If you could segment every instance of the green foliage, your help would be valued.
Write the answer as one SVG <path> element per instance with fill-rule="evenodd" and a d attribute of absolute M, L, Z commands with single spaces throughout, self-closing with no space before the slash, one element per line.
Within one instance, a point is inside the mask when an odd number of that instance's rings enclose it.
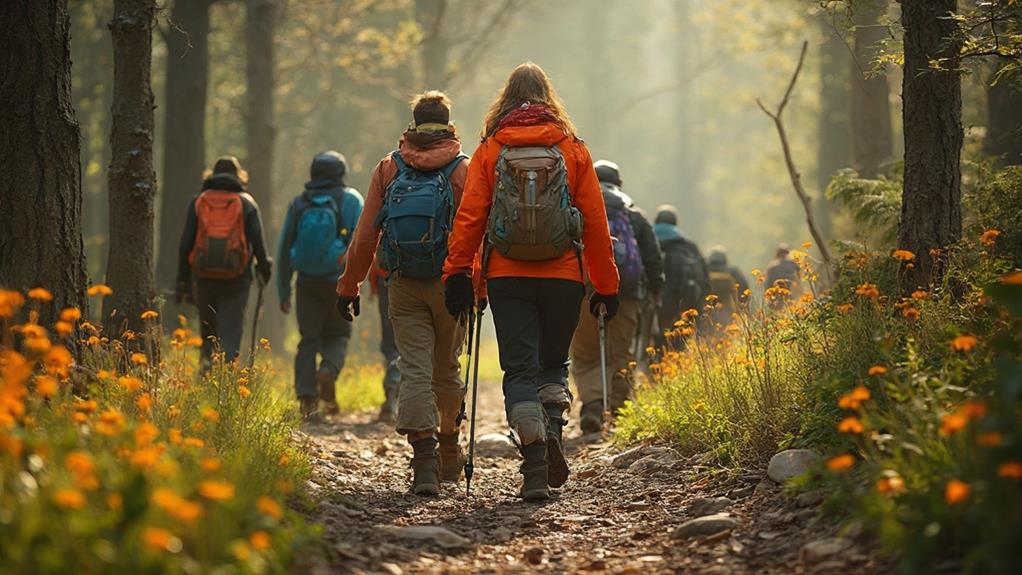
<path fill-rule="evenodd" d="M 1008 258 L 1016 267 L 1022 267 L 1022 166 L 1010 166 L 998 172 L 991 173 L 981 168 L 981 178 L 979 184 L 964 197 L 970 232 L 976 238 L 988 229 L 997 229 L 1000 233 L 997 238 L 995 254 Z"/>
<path fill-rule="evenodd" d="M 860 230 L 865 231 L 864 236 L 873 237 L 884 245 L 892 245 L 896 242 L 898 221 L 900 216 L 903 181 L 900 168 L 890 178 L 870 179 L 861 178 L 854 169 L 842 169 L 834 176 L 826 191 L 827 199 L 838 202 L 849 211 Z"/>

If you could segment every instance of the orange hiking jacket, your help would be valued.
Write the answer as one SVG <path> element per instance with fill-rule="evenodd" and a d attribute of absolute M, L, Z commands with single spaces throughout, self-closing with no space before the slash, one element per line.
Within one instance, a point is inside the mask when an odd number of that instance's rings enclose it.
<path fill-rule="evenodd" d="M 582 214 L 585 270 L 596 291 L 604 295 L 618 294 L 619 277 L 615 262 L 607 218 L 601 190 L 588 149 L 581 141 L 567 136 L 561 129 L 551 123 L 538 125 L 506 127 L 481 143 L 473 155 L 466 180 L 463 199 L 456 216 L 453 230 L 448 241 L 448 255 L 444 267 L 444 280 L 454 274 L 470 272 L 487 228 L 495 180 L 496 163 L 502 146 L 546 146 L 557 145 L 565 158 L 569 191 L 574 204 Z M 486 272 L 486 278 L 511 277 L 527 277 L 561 279 L 584 282 L 577 255 L 572 249 L 559 258 L 543 261 L 520 261 L 507 259 L 492 249 Z"/>

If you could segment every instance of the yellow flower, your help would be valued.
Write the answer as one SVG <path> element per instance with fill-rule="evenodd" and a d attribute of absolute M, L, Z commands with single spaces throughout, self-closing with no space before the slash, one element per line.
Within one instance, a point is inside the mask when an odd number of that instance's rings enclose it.
<path fill-rule="evenodd" d="M 143 320 L 157 319 L 159 315 L 157 311 L 153 310 L 145 310 L 139 317 Z"/>
<path fill-rule="evenodd" d="M 35 393 L 39 396 L 45 398 L 49 398 L 55 395 L 59 388 L 59 384 L 57 380 L 50 376 L 40 375 L 35 377 Z"/>
<path fill-rule="evenodd" d="M 214 472 L 220 469 L 221 465 L 221 461 L 217 458 L 213 457 L 205 457 L 200 460 L 200 465 L 203 470 L 209 472 Z"/>
<path fill-rule="evenodd" d="M 882 365 L 875 365 L 870 367 L 868 371 L 868 376 L 883 376 L 888 372 L 888 368 Z"/>
<path fill-rule="evenodd" d="M 259 551 L 263 551 L 269 548 L 271 544 L 271 539 L 269 534 L 266 531 L 260 530 L 252 533 L 249 537 L 249 541 L 252 547 L 253 548 Z"/>
<path fill-rule="evenodd" d="M 1000 464 L 998 468 L 998 475 L 1001 477 L 1011 479 L 1022 479 L 1022 462 L 1016 461 L 1007 461 Z"/>
<path fill-rule="evenodd" d="M 27 295 L 31 299 L 43 302 L 49 302 L 53 300 L 53 296 L 51 292 L 42 287 L 38 287 L 30 290 Z"/>
<path fill-rule="evenodd" d="M 979 341 L 975 336 L 969 335 L 960 335 L 953 339 L 950 344 L 952 349 L 956 351 L 968 353 L 969 352 L 978 345 Z"/>
<path fill-rule="evenodd" d="M 86 499 L 83 493 L 76 489 L 65 488 L 57 490 L 54 494 L 53 499 L 55 504 L 61 507 L 71 509 L 80 509 L 84 507 L 86 503 Z"/>
<path fill-rule="evenodd" d="M 220 501 L 229 500 L 233 498 L 235 494 L 235 487 L 231 484 L 226 482 L 213 480 L 203 480 L 198 485 L 199 494 L 203 497 L 211 500 Z"/>
<path fill-rule="evenodd" d="M 261 496 L 257 501 L 257 508 L 260 513 L 274 518 L 275 519 L 281 519 L 283 515 L 283 510 L 276 500 L 267 496 Z"/>
<path fill-rule="evenodd" d="M 948 482 L 945 491 L 945 501 L 950 505 L 955 505 L 963 502 L 968 499 L 971 491 L 969 484 L 960 480 L 955 479 Z"/>
<path fill-rule="evenodd" d="M 156 550 L 175 553 L 181 550 L 182 546 L 181 540 L 168 531 L 164 529 L 156 527 L 146 527 L 143 533 L 143 541 L 150 547 Z"/>
<path fill-rule="evenodd" d="M 988 247 L 992 247 L 996 242 L 997 237 L 1002 233 L 998 229 L 987 229 L 980 235 L 979 241 L 984 245 Z"/>
<path fill-rule="evenodd" d="M 859 434 L 863 432 L 864 428 L 860 420 L 854 416 L 848 416 L 839 423 L 837 428 L 840 433 Z"/>
<path fill-rule="evenodd" d="M 905 262 L 909 262 L 915 260 L 916 256 L 913 252 L 908 250 L 898 249 L 892 252 L 891 256 L 895 259 Z"/>
<path fill-rule="evenodd" d="M 855 458 L 851 455 L 846 453 L 831 458 L 826 462 L 827 469 L 833 472 L 840 472 L 848 469 L 855 464 Z"/>
<path fill-rule="evenodd" d="M 111 288 L 104 284 L 94 284 L 87 289 L 87 294 L 90 296 L 99 296 L 104 297 L 112 295 L 113 292 Z"/>
<path fill-rule="evenodd" d="M 66 322 L 70 323 L 74 323 L 80 320 L 81 316 L 81 312 L 78 308 L 72 307 L 68 307 L 70 308 L 65 308 L 61 311 L 59 316 L 60 320 Z"/>
<path fill-rule="evenodd" d="M 132 363 L 136 365 L 146 365 L 148 362 L 146 355 L 144 353 L 136 352 L 131 354 L 130 358 Z"/>

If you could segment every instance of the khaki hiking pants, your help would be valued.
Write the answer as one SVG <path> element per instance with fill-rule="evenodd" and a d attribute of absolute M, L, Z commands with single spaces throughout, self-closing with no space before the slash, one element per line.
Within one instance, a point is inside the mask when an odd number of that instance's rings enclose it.
<path fill-rule="evenodd" d="M 607 367 L 609 408 L 613 411 L 621 407 L 625 400 L 629 399 L 632 387 L 632 379 L 629 363 L 634 360 L 633 348 L 641 304 L 639 300 L 621 299 L 618 313 L 607 325 Z M 571 371 L 581 402 L 585 404 L 594 401 L 602 401 L 602 387 L 598 322 L 589 311 L 587 298 L 583 303 L 578 326 L 574 334 L 571 347 Z"/>
<path fill-rule="evenodd" d="M 424 280 L 396 277 L 389 287 L 389 316 L 393 324 L 395 339 L 399 354 L 398 366 L 401 373 L 397 425 L 398 433 L 405 434 L 439 429 L 440 433 L 452 433 L 457 430 L 456 420 L 464 397 L 459 360 L 466 330 L 448 312 L 444 304 L 444 287 L 440 278 Z"/>

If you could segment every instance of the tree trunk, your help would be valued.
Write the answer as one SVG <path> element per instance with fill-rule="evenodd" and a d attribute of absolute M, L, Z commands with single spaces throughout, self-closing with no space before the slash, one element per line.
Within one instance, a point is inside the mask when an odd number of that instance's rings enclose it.
<path fill-rule="evenodd" d="M 446 72 L 448 44 L 443 35 L 443 25 L 445 14 L 448 4 L 447 0 L 415 0 L 415 15 L 416 21 L 423 35 L 421 47 L 422 70 L 421 89 L 444 89 L 444 83 Z"/>
<path fill-rule="evenodd" d="M 156 281 L 161 289 L 172 289 L 175 284 L 178 261 L 178 245 L 189 201 L 198 190 L 205 164 L 205 125 L 208 72 L 209 0 L 180 0 L 174 3 L 171 18 L 172 24 L 167 35 L 166 86 L 161 206 Z"/>
<path fill-rule="evenodd" d="M 114 72 L 111 141 L 112 158 L 109 170 L 110 204 L 110 242 L 107 272 L 107 282 L 114 294 L 106 300 L 105 316 L 111 319 L 108 327 L 117 336 L 124 327 L 140 332 L 144 325 L 140 317 L 141 313 L 152 307 L 154 294 L 153 262 L 155 180 L 152 155 L 154 124 L 154 99 L 151 87 L 151 35 L 156 9 L 155 0 L 115 0 L 114 14 L 109 26 L 113 42 Z"/>
<path fill-rule="evenodd" d="M 273 149 L 276 130 L 274 123 L 275 62 L 274 57 L 274 38 L 278 4 L 276 0 L 247 0 L 246 38 L 246 65 L 247 99 L 246 130 L 247 157 L 245 167 L 249 173 L 249 190 L 261 208 L 267 246 L 275 246 L 279 228 L 272 186 Z M 276 311 L 276 305 L 267 306 L 267 320 L 260 323 L 262 334 L 276 344 L 282 342 L 284 321 Z"/>
<path fill-rule="evenodd" d="M 40 321 L 45 324 L 54 318 L 54 310 L 67 306 L 84 307 L 87 278 L 81 228 L 81 209 L 80 136 L 71 94 L 70 22 L 66 0 L 7 0 L 0 3 L 0 22 L 4 22 L 4 33 L 0 35 L 0 102 L 0 202 L 0 287 L 23 290 L 43 285 L 53 293 L 54 301 L 42 310 Z"/>
<path fill-rule="evenodd" d="M 886 27 L 879 25 L 879 18 L 887 11 L 887 0 L 869 0 L 856 7 L 854 43 L 855 58 L 852 62 L 852 102 L 851 113 L 853 165 L 862 177 L 874 179 L 881 175 L 883 166 L 890 158 L 893 148 L 893 139 L 888 85 L 886 75 L 871 73 L 877 45 L 886 35 Z"/>
<path fill-rule="evenodd" d="M 851 126 L 849 119 L 850 96 L 851 88 L 848 75 L 850 57 L 844 42 L 829 22 L 822 22 L 825 40 L 820 48 L 819 68 L 820 80 L 820 113 L 818 127 L 818 139 L 816 175 L 817 189 L 821 192 L 815 208 L 821 231 L 825 237 L 831 237 L 831 206 L 824 193 L 834 173 L 850 165 L 850 155 Z"/>
<path fill-rule="evenodd" d="M 1016 77 L 1003 77 L 988 88 L 988 124 L 984 147 L 986 153 L 999 158 L 999 164 L 1003 166 L 1022 164 L 1022 87 Z"/>
<path fill-rule="evenodd" d="M 963 140 L 961 117 L 961 82 L 959 74 L 959 45 L 952 39 L 956 24 L 946 16 L 956 9 L 957 0 L 902 0 L 902 21 L 904 31 L 905 70 L 903 84 L 903 116 L 905 140 L 905 168 L 903 200 L 899 230 L 899 247 L 917 254 L 915 266 L 907 271 L 905 289 L 929 285 L 943 271 L 929 255 L 930 249 L 944 249 L 961 237 L 961 189 L 960 156 Z M 931 68 L 931 61 L 942 59 L 944 68 L 939 70 Z"/>

